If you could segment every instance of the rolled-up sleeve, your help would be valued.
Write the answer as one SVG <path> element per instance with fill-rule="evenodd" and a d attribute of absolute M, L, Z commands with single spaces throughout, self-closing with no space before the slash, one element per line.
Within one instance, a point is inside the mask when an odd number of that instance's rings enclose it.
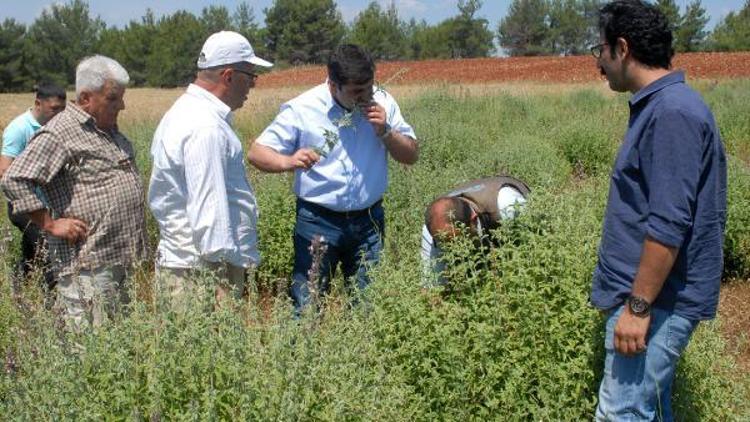
<path fill-rule="evenodd" d="M 70 156 L 69 152 L 61 141 L 56 135 L 49 132 L 41 131 L 30 141 L 24 152 L 15 159 L 4 175 L 2 181 L 2 188 L 13 209 L 15 214 L 25 214 L 45 208 L 45 204 L 37 194 L 36 188 L 45 186 L 52 180 L 65 165 Z"/>
<path fill-rule="evenodd" d="M 261 134 L 256 141 L 259 144 L 269 147 L 282 154 L 290 155 L 298 149 L 299 142 L 300 120 L 291 106 L 285 104 L 281 106 L 280 111 L 273 121 Z"/>
<path fill-rule="evenodd" d="M 680 247 L 694 220 L 695 208 L 703 151 L 704 128 L 700 124 L 701 120 L 684 114 L 681 110 L 666 109 L 655 118 L 650 130 L 651 135 L 642 145 L 642 153 L 650 159 L 650 165 L 643 171 L 648 173 L 644 179 L 648 182 L 648 201 L 649 211 L 647 225 L 647 234 L 659 242 L 672 247 Z"/>
<path fill-rule="evenodd" d="M 395 100 L 390 94 L 383 92 L 385 99 L 384 103 L 387 104 L 386 112 L 388 123 L 392 130 L 416 140 L 416 135 L 411 125 L 407 123 L 402 114 L 399 106 Z"/>
<path fill-rule="evenodd" d="M 193 232 L 194 242 L 202 259 L 209 262 L 227 261 L 232 263 L 238 260 L 239 252 L 233 240 L 226 187 L 226 178 L 227 158 L 225 153 L 227 140 L 218 129 L 208 127 L 194 132 L 184 145 L 185 178 L 187 189 L 187 198 L 186 202 L 187 216 Z"/>

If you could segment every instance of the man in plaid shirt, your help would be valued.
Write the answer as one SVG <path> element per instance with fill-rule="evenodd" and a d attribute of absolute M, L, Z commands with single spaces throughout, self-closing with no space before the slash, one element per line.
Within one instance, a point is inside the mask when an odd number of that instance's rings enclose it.
<path fill-rule="evenodd" d="M 32 221 L 48 234 L 51 263 L 58 277 L 58 298 L 74 327 L 101 324 L 107 315 L 111 316 L 128 297 L 124 283 L 128 269 L 145 254 L 145 233 L 143 188 L 135 162 L 134 150 L 130 142 L 117 128 L 117 116 L 124 107 L 123 95 L 130 78 L 125 69 L 115 61 L 105 56 L 93 56 L 80 61 L 76 71 L 76 101 L 70 104 L 34 136 L 25 151 L 15 160 L 3 177 L 2 187 L 15 212 L 29 215 Z M 38 186 L 49 201 L 48 209 L 34 192 Z"/>

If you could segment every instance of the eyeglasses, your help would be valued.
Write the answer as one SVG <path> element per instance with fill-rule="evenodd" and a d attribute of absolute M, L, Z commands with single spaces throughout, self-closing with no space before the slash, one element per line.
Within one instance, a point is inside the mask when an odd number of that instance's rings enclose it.
<path fill-rule="evenodd" d="M 252 81 L 255 81 L 258 77 L 258 75 L 254 73 L 239 69 L 235 68 L 233 68 L 234 71 L 240 73 L 247 75 Z"/>
<path fill-rule="evenodd" d="M 604 49 L 604 45 L 605 46 L 609 44 L 605 42 L 591 47 L 590 50 L 592 55 L 596 58 L 600 58 Z"/>

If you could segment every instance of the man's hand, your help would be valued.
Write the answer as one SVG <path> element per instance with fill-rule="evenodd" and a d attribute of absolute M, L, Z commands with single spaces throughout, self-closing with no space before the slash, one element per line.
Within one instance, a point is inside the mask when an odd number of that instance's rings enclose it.
<path fill-rule="evenodd" d="M 373 127 L 377 136 L 381 136 L 385 134 L 386 130 L 386 122 L 387 116 L 384 107 L 376 102 L 372 101 L 366 105 L 361 106 L 361 111 Z"/>
<path fill-rule="evenodd" d="M 88 228 L 85 222 L 75 218 L 60 218 L 53 220 L 51 219 L 41 228 L 46 232 L 54 236 L 65 240 L 72 245 L 80 241 L 85 240 L 88 232 Z"/>
<path fill-rule="evenodd" d="M 614 348 L 619 353 L 627 356 L 631 356 L 645 351 L 647 346 L 646 342 L 646 338 L 650 324 L 651 316 L 640 317 L 631 313 L 627 303 L 616 324 L 614 331 Z"/>
<path fill-rule="evenodd" d="M 320 156 L 316 152 L 311 149 L 303 148 L 298 150 L 292 155 L 287 157 L 287 161 L 285 165 L 285 170 L 303 169 L 306 170 L 310 169 L 312 166 L 320 160 Z"/>

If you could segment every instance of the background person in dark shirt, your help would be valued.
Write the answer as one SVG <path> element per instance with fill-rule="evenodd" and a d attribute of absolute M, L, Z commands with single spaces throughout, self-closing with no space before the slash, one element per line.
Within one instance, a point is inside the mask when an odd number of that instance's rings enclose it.
<path fill-rule="evenodd" d="M 655 7 L 639 0 L 624 0 L 611 2 L 601 9 L 599 19 L 600 43 L 591 49 L 612 90 L 632 93 L 628 129 L 614 165 L 597 266 L 594 272 L 591 299 L 594 306 L 608 312 L 605 339 L 605 366 L 596 413 L 596 420 L 672 420 L 670 402 L 671 386 L 678 359 L 699 321 L 715 317 L 722 267 L 722 248 L 726 211 L 726 163 L 725 154 L 713 116 L 699 95 L 686 85 L 683 72 L 671 72 L 672 34 L 665 16 Z"/>

